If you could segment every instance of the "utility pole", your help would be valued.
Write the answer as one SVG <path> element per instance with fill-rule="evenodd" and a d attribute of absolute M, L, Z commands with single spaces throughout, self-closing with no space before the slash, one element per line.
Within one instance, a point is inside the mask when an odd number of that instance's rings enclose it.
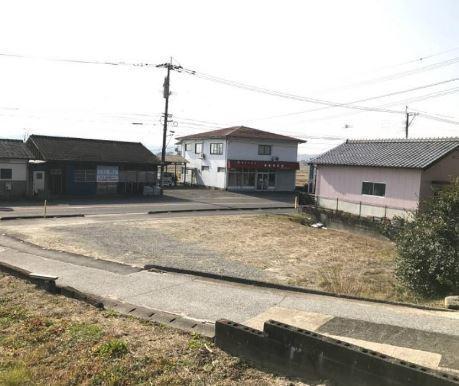
<path fill-rule="evenodd" d="M 173 65 L 171 56 L 170 62 L 157 65 L 156 67 L 161 68 L 167 68 L 167 73 L 163 85 L 163 96 L 165 100 L 165 108 L 163 116 L 163 129 L 162 150 L 161 155 L 160 178 L 160 184 L 161 190 L 163 187 L 163 178 L 165 162 L 166 150 L 166 145 L 167 131 L 169 120 L 169 115 L 168 111 L 169 107 L 170 85 L 170 70 L 179 70 L 183 67 L 179 66 Z"/>
<path fill-rule="evenodd" d="M 417 114 L 408 112 L 408 106 L 406 106 L 405 112 L 406 116 L 405 125 L 405 138 L 408 139 L 409 133 L 409 127 L 413 121 Z M 410 117 L 412 117 L 411 121 L 410 118 Z"/>

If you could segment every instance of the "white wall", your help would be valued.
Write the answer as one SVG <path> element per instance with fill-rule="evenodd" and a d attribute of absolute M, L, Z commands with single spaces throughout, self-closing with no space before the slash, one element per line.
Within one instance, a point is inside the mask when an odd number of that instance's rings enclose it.
<path fill-rule="evenodd" d="M 297 162 L 297 152 L 298 144 L 294 142 L 284 142 L 263 140 L 243 139 L 228 139 L 228 152 L 227 159 L 232 160 L 248 160 L 271 161 L 273 157 L 279 157 L 279 161 L 292 162 Z M 258 145 L 272 145 L 271 155 L 258 155 Z"/>
<path fill-rule="evenodd" d="M 0 160 L 0 168 L 11 169 L 12 169 L 12 181 L 26 181 L 27 179 L 27 166 L 28 162 L 25 160 Z"/>
<path fill-rule="evenodd" d="M 297 143 L 261 140 L 241 139 L 225 139 L 194 140 L 186 140 L 181 142 L 182 150 L 182 156 L 188 160 L 187 168 L 196 168 L 196 184 L 226 189 L 227 187 L 227 160 L 244 160 L 271 161 L 273 157 L 278 157 L 279 161 L 292 162 L 297 162 Z M 295 171 L 279 172 L 281 181 L 277 190 L 292 190 L 295 186 Z M 210 154 L 210 143 L 223 143 L 223 155 L 218 155 Z M 258 145 L 272 145 L 271 151 L 271 155 L 258 155 Z M 195 143 L 203 143 L 202 153 L 206 156 L 202 160 L 199 154 L 195 154 Z M 190 150 L 185 150 L 185 144 L 191 144 Z M 225 168 L 225 172 L 218 172 L 219 167 Z M 208 166 L 210 170 L 202 170 L 202 166 Z"/>
<path fill-rule="evenodd" d="M 218 172 L 218 167 L 222 167 L 226 169 L 226 154 L 227 145 L 225 139 L 213 139 L 211 140 L 190 140 L 182 142 L 182 156 L 188 160 L 187 168 L 195 168 L 196 170 L 197 184 L 225 189 L 226 187 L 226 172 Z M 210 143 L 223 143 L 223 155 L 210 154 Z M 203 143 L 202 152 L 205 156 L 205 159 L 200 159 L 200 154 L 195 154 L 195 143 Z M 191 149 L 185 152 L 185 144 L 191 144 Z M 202 166 L 208 166 L 210 170 L 201 170 Z"/>

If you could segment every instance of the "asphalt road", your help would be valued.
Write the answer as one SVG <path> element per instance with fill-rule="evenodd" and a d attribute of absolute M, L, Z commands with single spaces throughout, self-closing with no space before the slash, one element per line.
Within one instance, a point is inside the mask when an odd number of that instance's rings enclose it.
<path fill-rule="evenodd" d="M 290 207 L 294 204 L 294 193 L 268 193 L 246 194 L 215 190 L 197 189 L 171 189 L 164 191 L 164 195 L 160 197 L 139 197 L 104 199 L 98 199 L 90 198 L 84 199 L 52 200 L 48 201 L 47 210 L 47 215 L 82 214 L 117 214 L 126 213 L 135 214 L 146 213 L 150 211 L 171 211 L 197 209 L 257 208 Z M 44 202 L 26 201 L 22 202 L 0 202 L 0 217 L 17 216 L 42 215 L 44 211 Z"/>

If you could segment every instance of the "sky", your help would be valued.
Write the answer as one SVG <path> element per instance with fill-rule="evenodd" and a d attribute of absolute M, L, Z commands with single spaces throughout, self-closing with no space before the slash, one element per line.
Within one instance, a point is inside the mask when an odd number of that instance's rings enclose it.
<path fill-rule="evenodd" d="M 399 0 L 233 1 L 103 1 L 39 1 L 5 0 L 0 3 L 0 138 L 22 138 L 34 134 L 140 141 L 156 152 L 160 150 L 162 139 L 161 115 L 164 109 L 162 86 L 166 70 L 154 66 L 169 61 L 202 74 L 280 92 L 284 97 L 234 87 L 183 72 L 172 72 L 170 106 L 172 135 L 167 139 L 172 151 L 177 136 L 237 125 L 244 125 L 308 140 L 300 149 L 301 154 L 317 154 L 337 145 L 347 138 L 404 138 L 405 105 L 415 115 L 409 130 L 409 137 L 459 136 L 459 0 Z M 151 64 L 146 66 L 79 63 L 60 61 L 56 59 L 139 64 Z M 311 103 L 311 99 L 333 104 L 353 102 L 347 108 Z M 366 111 L 354 106 L 381 109 L 386 111 Z"/>

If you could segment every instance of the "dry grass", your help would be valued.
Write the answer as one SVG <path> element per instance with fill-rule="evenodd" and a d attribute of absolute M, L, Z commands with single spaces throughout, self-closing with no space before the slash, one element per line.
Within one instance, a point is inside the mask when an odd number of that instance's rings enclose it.
<path fill-rule="evenodd" d="M 317 289 L 331 290 L 337 292 L 383 298 L 394 298 L 398 296 L 394 290 L 395 284 L 393 265 L 395 254 L 394 245 L 390 242 L 333 230 L 316 229 L 299 224 L 296 220 L 285 216 L 265 215 L 235 216 L 183 218 L 178 221 L 162 222 L 158 224 L 151 222 L 147 226 L 157 226 L 183 241 L 199 242 L 203 247 L 217 251 L 224 256 L 263 269 L 275 281 Z M 338 281 L 354 283 L 348 286 L 333 287 Z"/>
<path fill-rule="evenodd" d="M 49 294 L 17 278 L 0 274 L 0 384 L 5 385 L 81 385 L 194 384 L 210 384 L 237 385 L 241 384 L 274 385 L 292 384 L 291 382 L 254 369 L 219 350 L 211 341 L 197 335 L 192 335 L 158 325 L 140 321 L 130 317 L 124 317 L 108 311 L 101 311 L 75 300 Z"/>
<path fill-rule="evenodd" d="M 293 285 L 345 294 L 391 300 L 437 304 L 437 300 L 429 300 L 416 298 L 398 285 L 394 275 L 395 245 L 391 242 L 360 235 L 328 229 L 317 229 L 302 225 L 295 216 L 265 215 L 246 214 L 248 215 L 158 218 L 140 221 L 124 220 L 115 223 L 131 230 L 129 239 L 122 232 L 116 235 L 127 245 L 134 245 L 145 241 L 145 236 L 153 230 L 171 237 L 185 247 L 191 243 L 216 254 L 227 260 L 233 261 L 262 270 L 266 276 L 266 280 Z M 143 265 L 148 262 L 148 256 L 138 257 L 131 251 L 125 256 L 117 255 L 95 245 L 88 245 L 83 238 L 74 237 L 68 232 L 53 232 L 54 226 L 63 226 L 71 231 L 73 225 L 96 224 L 95 220 L 79 219 L 72 222 L 62 221 L 47 225 L 17 226 L 6 230 L 44 247 L 79 253 L 105 259 L 127 261 L 131 264 Z M 155 238 L 148 238 L 152 261 L 154 254 L 164 255 L 163 247 L 154 248 Z M 104 223 L 97 224 L 103 231 Z M 111 235 L 107 234 L 107 241 Z"/>

